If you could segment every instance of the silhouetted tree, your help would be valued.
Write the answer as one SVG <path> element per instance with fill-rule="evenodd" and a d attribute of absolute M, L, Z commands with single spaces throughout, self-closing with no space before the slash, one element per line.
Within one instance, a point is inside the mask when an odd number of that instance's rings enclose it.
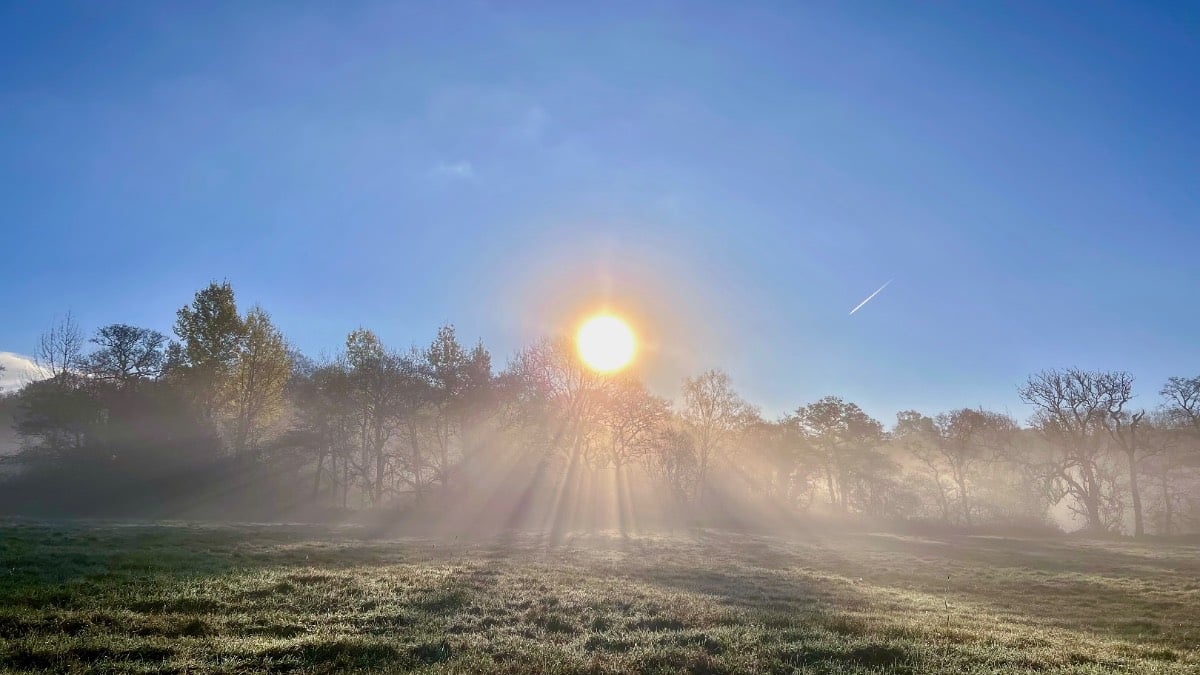
<path fill-rule="evenodd" d="M 140 381 L 158 379 L 162 374 L 166 356 L 164 349 L 168 338 L 157 331 L 123 324 L 113 324 L 99 329 L 90 341 L 98 347 L 86 358 L 84 368 L 89 376 L 100 382 L 111 382 L 123 388 Z"/>
<path fill-rule="evenodd" d="M 83 333 L 70 312 L 40 335 L 36 365 L 62 386 L 66 386 L 79 375 L 84 362 L 84 355 L 83 351 L 85 344 Z"/>
<path fill-rule="evenodd" d="M 839 507 L 845 513 L 850 505 L 850 489 L 855 480 L 854 473 L 856 468 L 861 469 L 871 465 L 867 456 L 883 440 L 883 426 L 855 405 L 835 396 L 827 396 L 814 403 L 798 408 L 789 420 L 803 435 L 816 453 L 823 471 L 831 505 Z"/>
<path fill-rule="evenodd" d="M 25 459 L 29 462 L 58 461 L 65 462 L 74 461 L 85 448 L 101 416 L 101 409 L 88 390 L 81 386 L 82 380 L 66 372 L 53 377 L 29 383 L 18 392 L 17 434 L 22 438 Z"/>
<path fill-rule="evenodd" d="M 1104 421 L 1104 425 L 1110 437 L 1125 456 L 1127 464 L 1129 486 L 1134 518 L 1134 536 L 1139 537 L 1144 536 L 1144 522 L 1143 509 L 1139 479 L 1141 472 L 1140 462 L 1142 458 L 1144 447 L 1142 436 L 1139 432 L 1145 415 L 1145 411 L 1133 412 L 1122 409 L 1132 396 L 1131 392 L 1132 376 L 1122 373 L 1127 378 L 1127 382 L 1113 381 L 1114 385 L 1123 389 L 1124 395 L 1118 392 L 1110 401 L 1110 407 Z"/>
<path fill-rule="evenodd" d="M 323 478 L 328 483 L 332 497 L 332 503 L 347 507 L 351 482 L 351 466 L 357 445 L 358 420 L 351 393 L 350 378 L 344 363 L 330 363 L 294 372 L 290 383 L 291 397 L 295 407 L 292 426 L 278 442 L 281 447 L 293 449 L 315 461 L 312 491 L 313 499 L 320 497 Z"/>
<path fill-rule="evenodd" d="M 1044 464 L 1044 469 L 1073 500 L 1067 506 L 1085 519 L 1088 528 L 1098 530 L 1109 530 L 1122 509 L 1114 472 L 1105 460 L 1106 444 L 1109 440 L 1108 427 L 1113 411 L 1119 411 L 1129 398 L 1131 377 L 1124 373 L 1089 372 L 1072 368 L 1064 370 L 1051 370 L 1032 375 L 1019 390 L 1021 398 L 1036 409 L 1031 421 L 1055 452 Z"/>
<path fill-rule="evenodd" d="M 81 370 L 85 362 L 83 333 L 68 312 L 64 317 L 40 335 L 37 364 L 42 371 L 51 374 L 47 379 L 28 383 L 19 393 L 16 429 L 22 439 L 27 460 L 77 460 L 100 416 L 100 409 L 88 391 L 88 383 Z"/>
<path fill-rule="evenodd" d="M 1200 376 L 1190 378 L 1180 377 L 1171 377 L 1163 387 L 1160 392 L 1164 399 L 1163 410 L 1173 424 L 1190 429 L 1200 434 Z"/>

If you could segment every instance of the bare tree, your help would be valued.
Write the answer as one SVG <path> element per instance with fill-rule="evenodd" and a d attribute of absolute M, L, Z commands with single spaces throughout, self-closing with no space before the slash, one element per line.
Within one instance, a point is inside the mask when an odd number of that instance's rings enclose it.
<path fill-rule="evenodd" d="M 1116 491 L 1116 477 L 1106 461 L 1107 445 L 1121 433 L 1136 453 L 1135 440 L 1129 437 L 1128 422 L 1119 430 L 1114 415 L 1120 418 L 1132 396 L 1132 376 L 1123 372 L 1090 372 L 1072 368 L 1064 370 L 1049 370 L 1030 376 L 1026 384 L 1018 390 L 1022 400 L 1035 407 L 1032 423 L 1058 453 L 1046 468 L 1074 501 L 1068 505 L 1075 513 L 1084 517 L 1088 527 L 1097 530 L 1110 529 L 1120 511 L 1120 498 Z M 1129 464 L 1131 471 L 1136 473 L 1136 454 Z"/>
<path fill-rule="evenodd" d="M 600 432 L 596 442 L 590 446 L 592 459 L 598 463 L 619 469 L 648 454 L 669 418 L 669 407 L 667 401 L 648 392 L 639 380 L 627 376 L 616 377 L 607 391 L 598 418 Z"/>
<path fill-rule="evenodd" d="M 71 313 L 67 312 L 63 318 L 40 335 L 38 354 L 35 360 L 38 367 L 49 374 L 54 379 L 65 385 L 71 378 L 78 374 L 84 364 L 83 350 L 85 342 L 82 332 Z"/>
<path fill-rule="evenodd" d="M 15 426 L 29 454 L 66 459 L 70 453 L 83 449 L 95 430 L 98 414 L 97 407 L 85 387 L 86 381 L 81 372 L 86 360 L 83 353 L 84 337 L 70 312 L 40 335 L 35 363 L 41 371 L 50 375 L 46 380 L 29 382 L 20 392 L 22 412 Z"/>
<path fill-rule="evenodd" d="M 540 341 L 518 353 L 505 375 L 523 423 L 540 427 L 545 433 L 542 443 L 545 460 L 552 454 L 565 449 L 571 461 L 578 459 L 595 427 L 601 407 L 612 380 L 584 365 L 568 337 Z"/>
<path fill-rule="evenodd" d="M 709 370 L 695 377 L 685 379 L 683 383 L 683 403 L 682 418 L 695 439 L 695 448 L 697 460 L 696 475 L 698 498 L 702 500 L 709 470 L 715 457 L 727 449 L 734 436 L 756 416 L 756 411 L 733 390 L 730 376 L 721 370 Z"/>
<path fill-rule="evenodd" d="M 1159 392 L 1164 398 L 1163 409 L 1172 422 L 1180 426 L 1187 427 L 1200 434 L 1200 376 L 1190 378 L 1180 377 L 1171 377 Z"/>
<path fill-rule="evenodd" d="M 141 380 L 156 379 L 161 376 L 165 360 L 164 348 L 167 341 L 167 337 L 155 330 L 122 324 L 113 324 L 99 329 L 90 341 L 98 348 L 86 358 L 86 369 L 89 375 L 98 381 L 111 382 L 124 387 Z"/>
<path fill-rule="evenodd" d="M 1116 398 L 1111 399 L 1109 413 L 1104 419 L 1104 425 L 1110 437 L 1125 456 L 1127 464 L 1129 486 L 1134 518 L 1134 537 L 1141 537 L 1145 534 L 1143 509 L 1139 477 L 1141 470 L 1140 465 L 1144 447 L 1139 430 L 1146 411 L 1132 412 L 1123 409 L 1131 394 L 1127 394 L 1124 399 Z"/>

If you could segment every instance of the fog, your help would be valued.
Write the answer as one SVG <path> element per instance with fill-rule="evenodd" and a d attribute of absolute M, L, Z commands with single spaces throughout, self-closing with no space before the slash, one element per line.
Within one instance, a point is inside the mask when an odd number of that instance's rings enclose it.
<path fill-rule="evenodd" d="M 1053 369 L 1032 374 L 1017 392 L 1028 406 L 1026 419 L 979 409 L 898 412 L 894 421 L 875 420 L 854 403 L 831 394 L 770 420 L 740 395 L 730 375 L 715 369 L 684 376 L 671 398 L 653 393 L 635 366 L 600 373 L 587 364 L 570 333 L 545 336 L 496 365 L 485 344 L 464 342 L 450 325 L 433 330 L 428 345 L 401 350 L 385 344 L 367 328 L 354 329 L 334 356 L 319 362 L 293 350 L 262 307 L 241 310 L 231 285 L 213 283 L 177 312 L 174 336 L 120 323 L 86 330 L 68 315 L 43 334 L 37 366 L 50 377 L 30 382 L 2 400 L 8 446 L 0 505 L 6 513 L 26 515 L 357 523 L 383 531 L 483 536 L 506 531 L 647 533 L 708 527 L 778 532 L 839 523 L 898 529 L 1043 534 L 1081 530 L 1095 534 L 1180 535 L 1200 529 L 1200 377 L 1173 378 L 1137 400 L 1132 373 Z"/>

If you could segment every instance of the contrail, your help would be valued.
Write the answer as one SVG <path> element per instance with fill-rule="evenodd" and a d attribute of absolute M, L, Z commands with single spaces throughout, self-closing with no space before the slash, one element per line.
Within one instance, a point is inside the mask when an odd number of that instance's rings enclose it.
<path fill-rule="evenodd" d="M 888 280 L 887 282 L 861 302 L 849 312 L 849 316 L 855 313 L 885 289 L 894 280 Z"/>

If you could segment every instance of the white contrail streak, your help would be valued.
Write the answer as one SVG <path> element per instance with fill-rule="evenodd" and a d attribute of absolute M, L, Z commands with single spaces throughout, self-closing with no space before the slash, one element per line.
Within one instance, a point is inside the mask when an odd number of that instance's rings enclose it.
<path fill-rule="evenodd" d="M 861 302 L 848 313 L 852 315 L 868 303 L 887 287 L 894 280 L 888 280 L 887 282 Z"/>

